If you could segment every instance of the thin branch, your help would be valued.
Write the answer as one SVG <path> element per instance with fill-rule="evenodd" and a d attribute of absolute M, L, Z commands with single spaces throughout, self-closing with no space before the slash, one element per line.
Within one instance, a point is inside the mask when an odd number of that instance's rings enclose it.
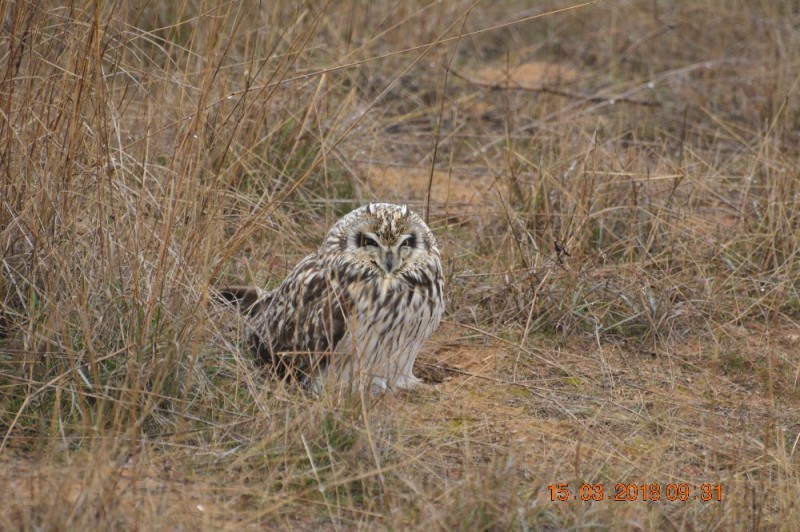
<path fill-rule="evenodd" d="M 542 93 L 555 95 L 573 99 L 589 103 L 625 103 L 649 107 L 661 107 L 661 103 L 656 101 L 646 100 L 638 100 L 620 96 L 616 97 L 594 96 L 589 96 L 548 87 L 544 85 L 537 87 L 524 86 L 510 80 L 499 83 L 494 83 L 472 79 L 450 68 L 450 72 L 455 76 L 475 86 L 495 90 L 509 90 Z"/>

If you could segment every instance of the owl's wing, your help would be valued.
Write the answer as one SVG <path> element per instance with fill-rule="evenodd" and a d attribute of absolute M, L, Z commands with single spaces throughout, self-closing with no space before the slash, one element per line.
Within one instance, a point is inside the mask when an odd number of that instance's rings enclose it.
<path fill-rule="evenodd" d="M 311 367 L 323 363 L 341 340 L 346 332 L 345 309 L 350 308 L 351 302 L 345 292 L 335 288 L 339 284 L 332 282 L 317 255 L 310 255 L 300 262 L 284 281 L 271 295 L 269 303 L 262 311 L 262 319 L 255 332 L 260 342 L 258 353 L 267 363 L 286 366 L 305 372 Z"/>

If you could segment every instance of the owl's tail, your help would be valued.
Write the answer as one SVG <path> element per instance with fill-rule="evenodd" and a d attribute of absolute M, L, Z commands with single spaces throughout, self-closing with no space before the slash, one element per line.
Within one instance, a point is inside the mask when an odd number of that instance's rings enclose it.
<path fill-rule="evenodd" d="M 268 306 L 271 299 L 271 293 L 263 290 L 257 287 L 233 286 L 219 288 L 217 294 L 219 299 L 236 305 L 242 314 L 255 317 L 259 315 L 262 310 Z"/>

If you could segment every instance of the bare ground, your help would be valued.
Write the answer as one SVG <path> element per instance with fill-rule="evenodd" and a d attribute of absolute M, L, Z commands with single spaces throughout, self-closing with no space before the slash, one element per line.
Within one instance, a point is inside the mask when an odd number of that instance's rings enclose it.
<path fill-rule="evenodd" d="M 0 513 L 1 529 L 570 529 L 574 528 L 792 530 L 800 518 L 800 320 L 799 35 L 796 2 L 729 3 L 595 2 L 503 2 L 502 8 L 462 2 L 256 4 L 195 2 L 181 6 L 1 3 L 4 64 L 0 86 L 2 148 L 0 196 L 0 490 L 7 495 Z M 448 314 L 414 369 L 427 383 L 415 393 L 375 398 L 318 398 L 267 377 L 242 344 L 242 321 L 212 300 L 214 287 L 229 282 L 274 286 L 343 212 L 370 199 L 403 202 L 427 216 L 441 246 L 447 282 Z"/>

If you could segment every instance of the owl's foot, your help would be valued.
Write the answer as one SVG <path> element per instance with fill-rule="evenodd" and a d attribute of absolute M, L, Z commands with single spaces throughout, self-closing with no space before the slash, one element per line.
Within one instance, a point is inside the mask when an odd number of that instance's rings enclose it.
<path fill-rule="evenodd" d="M 398 377 L 391 383 L 385 378 L 373 375 L 370 390 L 373 395 L 381 394 L 390 391 L 395 393 L 411 391 L 419 386 L 423 385 L 422 381 L 413 375 L 403 375 Z"/>
<path fill-rule="evenodd" d="M 371 380 L 370 393 L 374 395 L 378 395 L 383 393 L 390 389 L 387 380 L 382 377 L 377 376 L 373 376 Z"/>
<path fill-rule="evenodd" d="M 402 375 L 397 378 L 394 383 L 391 389 L 398 391 L 410 391 L 414 389 L 423 382 L 419 379 L 411 374 L 407 375 Z"/>

